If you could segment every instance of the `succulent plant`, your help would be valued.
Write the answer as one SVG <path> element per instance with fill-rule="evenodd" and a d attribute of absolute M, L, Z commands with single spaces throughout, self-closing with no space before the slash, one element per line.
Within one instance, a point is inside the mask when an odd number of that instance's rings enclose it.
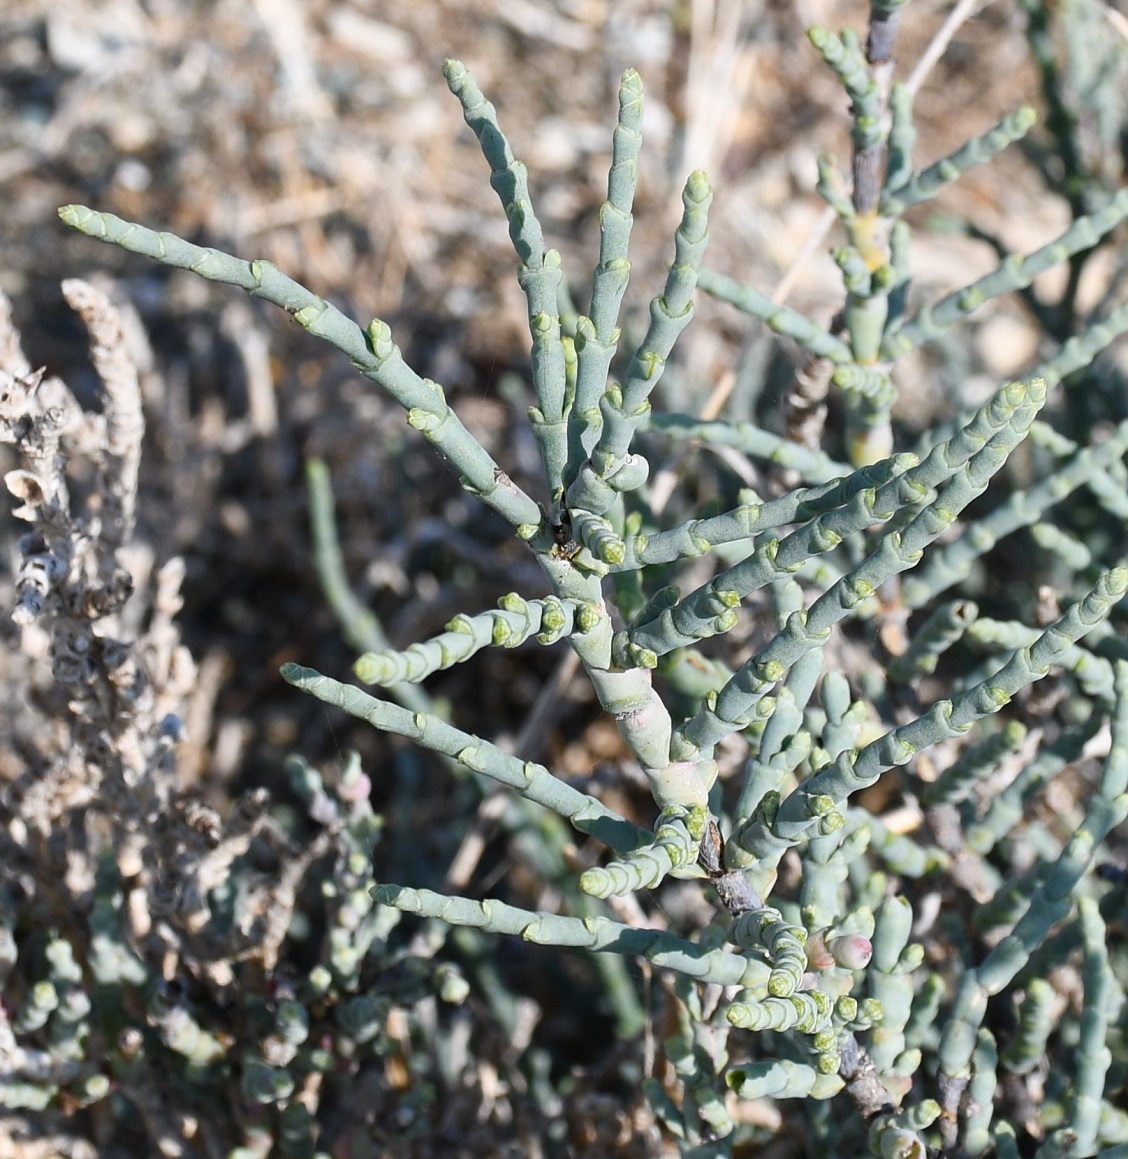
<path fill-rule="evenodd" d="M 50 635 L 55 679 L 69 697 L 65 755 L 38 770 L 3 838 L 10 883 L 0 909 L 7 991 L 0 1102 L 11 1108 L 126 1102 L 163 1154 L 218 1153 L 313 1155 L 326 1123 L 318 1092 L 362 1056 L 394 1053 L 393 1007 L 467 997 L 466 979 L 407 952 L 412 978 L 395 977 L 390 932 L 402 913 L 551 947 L 648 960 L 665 977 L 662 1051 L 670 1071 L 640 1081 L 654 1113 L 687 1156 L 723 1156 L 766 1131 L 739 1112 L 740 1100 L 771 1100 L 804 1129 L 811 1154 L 1121 1156 L 1128 1142 L 1123 1056 L 1123 875 L 1114 831 L 1128 815 L 1128 650 L 1122 640 L 1128 425 L 1119 396 L 1102 424 L 1082 417 L 1087 366 L 1128 329 L 1128 305 L 1108 298 L 1083 318 L 1073 298 L 1050 306 L 1031 289 L 1038 274 L 1066 262 L 1074 272 L 1128 215 L 1128 190 L 1100 196 L 1051 60 L 1040 4 L 1025 3 L 1051 103 L 1051 130 L 1071 182 L 1073 221 L 1055 240 L 928 304 L 913 299 L 909 211 L 1031 131 L 1035 114 L 1024 107 L 940 161 L 917 168 L 911 86 L 891 82 L 902 2 L 874 0 L 867 34 L 811 29 L 810 42 L 840 80 L 852 110 L 850 167 L 822 158 L 818 185 L 840 227 L 841 310 L 827 326 L 705 265 L 712 186 L 702 171 L 687 177 L 669 271 L 637 344 L 622 335 L 644 92 L 637 72 L 624 74 L 587 313 L 574 308 L 561 255 L 546 246 L 523 166 L 468 69 L 450 59 L 443 73 L 481 147 L 509 226 L 528 312 L 538 486 L 521 485 L 462 422 L 439 385 L 411 369 L 381 319 L 363 327 L 265 261 L 247 261 L 77 205 L 62 208 L 63 221 L 84 233 L 275 303 L 397 401 L 475 497 L 505 521 L 539 566 L 547 593 L 508 594 L 494 610 L 466 609 L 436 637 L 393 651 L 342 575 L 325 465 L 308 468 L 318 567 L 347 636 L 364 648 L 354 674 L 384 696 L 301 663 L 281 668 L 290 685 L 514 794 L 530 818 L 545 809 L 608 851 L 602 863 L 575 867 L 544 911 L 377 879 L 371 853 L 382 823 L 369 804 L 370 780 L 354 760 L 332 781 L 295 756 L 288 771 L 317 833 L 302 848 L 253 793 L 226 820 L 177 793 L 166 762 L 193 666 L 175 640 L 176 564 L 160 573 L 149 629 L 128 639 L 115 625 L 132 585 L 119 556 L 130 535 L 142 422 L 136 379 L 122 359 L 109 304 L 77 282 L 67 292 L 88 325 L 105 390 L 102 416 L 84 414 L 62 384 L 32 375 L 5 320 L 0 432 L 24 460 L 6 479 L 32 529 L 22 542 L 17 619 Z M 485 648 L 517 646 L 571 647 L 650 790 L 652 815 L 634 818 L 559 774 L 454 725 L 417 685 Z M 775 429 L 753 414 L 707 419 L 658 408 L 656 394 L 701 292 L 727 302 L 798 349 L 794 383 Z M 896 417 L 919 388 L 906 356 L 941 340 L 986 301 L 1022 293 L 1041 317 L 1074 318 L 1030 374 L 920 430 Z M 690 493 L 657 496 L 654 464 L 691 440 L 725 446 L 761 466 L 727 511 L 697 509 Z M 1026 536 L 1028 624 L 980 613 L 992 551 L 1004 536 Z M 82 880 L 75 920 L 65 925 L 48 887 L 28 876 L 81 805 L 105 819 L 102 837 L 62 842 L 68 882 Z M 284 970 L 278 957 L 303 885 L 317 877 L 326 906 L 316 964 Z M 703 894 L 709 917 L 658 928 L 638 923 L 625 898 L 680 881 Z M 72 511 L 61 471 L 74 453 L 94 457 L 98 508 Z M 1068 770 L 1083 781 L 1064 819 L 1037 817 L 1038 794 Z M 13 930 L 23 906 L 51 910 L 50 933 L 15 956 Z M 216 1122 L 187 1121 L 172 1092 L 225 1107 Z M 252 966 L 276 988 L 236 998 Z M 332 1153 L 373 1155 L 361 1132 Z M 270 850 L 270 871 L 255 867 L 251 843 Z M 865 665 L 844 665 L 845 650 L 869 649 Z M 1055 576 L 1034 607 L 1038 572 Z M 561 828 L 542 838 L 559 856 Z"/>

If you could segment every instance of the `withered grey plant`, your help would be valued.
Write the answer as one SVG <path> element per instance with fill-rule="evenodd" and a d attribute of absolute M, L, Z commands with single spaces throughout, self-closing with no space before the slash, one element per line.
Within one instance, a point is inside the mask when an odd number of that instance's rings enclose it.
<path fill-rule="evenodd" d="M 1006 254 L 994 272 L 929 304 L 913 301 L 907 211 L 1030 132 L 1035 115 L 1023 108 L 949 156 L 917 168 L 911 87 L 891 83 L 902 0 L 873 0 L 867 37 L 813 28 L 809 38 L 847 93 L 853 114 L 849 173 L 825 157 L 818 183 L 841 228 L 842 310 L 827 327 L 704 265 L 712 187 L 701 171 L 686 179 L 669 272 L 636 349 L 620 349 L 643 98 L 639 75 L 625 73 L 587 313 L 571 308 L 560 255 L 546 246 L 522 165 L 467 68 L 448 60 L 443 73 L 482 149 L 507 219 L 528 309 L 534 406 L 528 411 L 544 474 L 539 496 L 520 486 L 465 427 L 437 384 L 412 371 L 379 318 L 363 328 L 265 261 L 246 261 L 77 205 L 59 211 L 74 229 L 276 303 L 404 406 L 407 419 L 459 473 L 461 485 L 505 520 L 542 569 L 548 595 L 507 595 L 496 610 L 466 611 L 435 638 L 392 652 L 341 576 L 324 466 L 310 466 L 318 564 L 350 640 L 374 642 L 354 670 L 388 700 L 303 664 L 281 672 L 297 689 L 434 752 L 561 818 L 608 850 L 551 912 L 372 880 L 367 779 L 353 766 L 332 794 L 300 759 L 293 776 L 324 832 L 317 847 L 288 855 L 281 830 L 273 835 L 286 868 L 255 903 L 225 896 L 219 880 L 254 832 L 274 832 L 269 814 L 242 809 L 196 853 L 185 835 L 155 847 L 152 828 L 171 812 L 157 772 L 167 728 L 152 713 L 117 745 L 113 776 L 85 786 L 137 845 L 142 862 L 183 882 L 172 917 L 151 916 L 169 954 L 193 955 L 221 989 L 235 955 L 259 955 L 268 971 L 292 911 L 295 881 L 332 846 L 339 860 L 325 960 L 273 1010 L 274 1031 L 241 1057 L 157 984 L 148 1025 L 187 1062 L 182 1081 L 212 1083 L 238 1065 L 244 1098 L 260 1112 L 237 1154 L 313 1155 L 318 1131 L 308 1077 L 332 1063 L 301 1044 L 331 991 L 344 1032 L 360 1043 L 387 1034 L 388 995 L 357 989 L 361 963 L 399 911 L 536 943 L 645 959 L 671 977 L 664 1055 L 672 1071 L 643 1079 L 651 1107 L 687 1156 L 723 1156 L 770 1131 L 737 1111 L 739 1100 L 772 1100 L 803 1125 L 812 1154 L 1126 1156 L 1123 986 L 1128 985 L 1114 831 L 1128 815 L 1128 651 L 1115 625 L 1123 619 L 1128 419 L 1121 396 L 1108 423 L 1081 422 L 1084 371 L 1128 326 L 1114 290 L 1084 319 L 1072 297 L 1052 309 L 1030 289 L 1038 273 L 1068 262 L 1074 294 L 1082 262 L 1128 215 L 1128 189 L 1101 197 L 1079 147 L 1064 159 L 1075 188 L 1073 224 L 1033 254 Z M 533 641 L 572 648 L 650 787 L 654 814 L 644 828 L 569 781 L 449 722 L 415 685 L 484 649 Z M 734 306 L 799 347 L 792 411 L 779 427 L 656 411 L 651 401 L 702 290 Z M 1077 323 L 1029 374 L 925 432 L 903 432 L 893 410 L 913 381 L 898 379 L 898 363 L 1002 294 Z M 52 599 L 76 590 L 75 530 L 50 481 L 65 423 L 44 388 L 8 354 L 5 434 L 27 461 L 8 481 L 35 528 L 24 546 L 19 615 L 67 625 Z M 106 1095 L 63 998 L 80 989 L 75 946 L 62 934 L 45 949 L 43 981 L 19 991 L 6 1031 L 0 1100 L 13 1107 Z M 761 465 L 762 487 L 719 514 L 655 502 L 652 462 L 691 440 L 728 446 Z M 131 512 L 138 404 L 118 408 L 107 374 L 104 493 L 97 591 L 114 603 L 113 561 Z M 99 923 L 88 969 L 107 988 L 146 980 L 131 901 L 110 862 L 87 868 Z M 1025 623 L 979 615 L 975 580 L 999 540 L 1023 534 L 1055 583 Z M 695 881 L 713 902 L 714 920 L 702 928 L 647 929 L 604 901 L 662 887 L 667 878 Z M 1087 779 L 1062 827 L 1031 816 L 1039 791 L 1069 768 Z M 145 1071 L 124 1053 L 113 1073 L 145 1118 L 170 1113 Z M 1055 107 L 1057 144 L 1075 136 L 1031 0 L 1032 34 Z M 725 649 L 752 607 L 773 626 L 751 655 Z M 231 907 L 229 940 L 214 951 L 203 938 L 223 904 Z M 722 746 L 740 751 L 740 777 L 718 777 Z M 1089 542 L 1057 513 L 1084 502 Z M 858 639 L 874 649 L 859 672 L 841 660 Z M 683 592 L 675 584 L 708 558 L 710 577 Z M 888 810 L 867 789 L 893 784 L 902 807 Z M 828 401 L 844 415 L 843 439 L 825 424 Z M 1050 676 L 1060 695 L 1038 700 L 1031 686 Z M 153 1138 L 184 1137 L 183 1124 L 160 1122 Z M 98 681 L 121 679 L 105 657 Z M 76 724 L 73 753 L 91 745 Z"/>

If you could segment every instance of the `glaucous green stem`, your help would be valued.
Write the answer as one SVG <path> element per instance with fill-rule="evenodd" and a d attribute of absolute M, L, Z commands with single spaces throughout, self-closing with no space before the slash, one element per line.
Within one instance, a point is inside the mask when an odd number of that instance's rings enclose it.
<path fill-rule="evenodd" d="M 428 714 L 416 713 L 375 698 L 353 686 L 343 684 L 308 668 L 293 663 L 282 666 L 282 676 L 288 683 L 386 732 L 408 737 L 424 747 L 457 759 L 460 763 L 518 791 L 523 796 L 568 818 L 577 829 L 597 837 L 611 848 L 628 851 L 654 838 L 649 832 L 634 826 L 593 798 L 574 789 L 552 775 L 544 766 L 521 760 Z"/>
<path fill-rule="evenodd" d="M 451 410 L 439 385 L 421 377 L 406 364 L 385 323 L 375 319 L 366 332 L 337 309 L 285 275 L 268 261 L 244 261 L 216 250 L 193 245 L 172 234 L 158 232 L 79 205 L 68 205 L 59 210 L 61 220 L 81 232 L 174 267 L 188 269 L 207 279 L 233 285 L 285 309 L 299 325 L 344 353 L 360 373 L 378 384 L 407 409 L 408 423 L 422 432 L 461 473 L 461 484 L 517 528 L 528 528 L 529 537 L 542 522 L 542 515 L 535 502 L 509 478 Z"/>

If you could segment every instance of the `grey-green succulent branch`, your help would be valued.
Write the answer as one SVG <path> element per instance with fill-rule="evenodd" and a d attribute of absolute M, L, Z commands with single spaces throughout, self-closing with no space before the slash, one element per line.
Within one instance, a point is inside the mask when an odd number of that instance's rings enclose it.
<path fill-rule="evenodd" d="M 1114 292 L 1015 380 L 927 414 L 920 347 L 942 350 L 972 313 L 1007 294 L 1033 296 L 1036 277 L 1067 262 L 1074 274 L 1128 217 L 1128 190 L 1070 199 L 1074 217 L 1056 239 L 929 303 L 910 288 L 913 227 L 904 214 L 1037 129 L 1027 106 L 938 160 L 918 165 L 912 91 L 892 78 L 905 2 L 873 2 L 868 33 L 812 29 L 809 40 L 840 82 L 850 112 L 849 165 L 822 157 L 817 187 L 837 219 L 838 314 L 825 323 L 705 263 L 713 187 L 700 170 L 686 178 L 665 281 L 638 320 L 627 297 L 644 94 L 639 73 L 624 73 L 586 313 L 572 309 L 566 260 L 546 243 L 525 167 L 467 67 L 448 60 L 442 72 L 480 146 L 508 225 L 527 311 L 536 479 L 490 454 L 436 384 L 411 369 L 382 319 L 360 325 L 265 261 L 242 259 L 75 204 L 59 211 L 75 230 L 273 302 L 388 395 L 539 565 L 542 587 L 459 613 L 440 634 L 397 650 L 347 585 L 324 463 L 309 467 L 317 569 L 371 694 L 302 662 L 281 669 L 294 688 L 436 755 L 485 797 L 511 795 L 531 832 L 545 814 L 543 853 L 556 875 L 540 910 L 485 898 L 376 880 L 371 776 L 352 763 L 330 783 L 298 757 L 287 771 L 321 837 L 300 854 L 258 797 L 200 844 L 158 765 L 167 746 L 150 711 L 132 703 L 109 780 L 128 827 L 178 893 L 150 923 L 165 949 L 220 989 L 233 985 L 232 962 L 254 955 L 271 971 L 301 886 L 319 861 L 333 860 L 324 943 L 286 999 L 258 1011 L 255 1035 L 237 1048 L 185 995 L 169 990 L 143 950 L 121 861 L 91 863 L 90 973 L 101 984 L 144 993 L 144 1035 L 118 1038 L 110 1066 L 125 1095 L 158 1125 L 172 1110 L 148 1085 L 146 1056 L 216 1090 L 237 1071 L 240 1123 L 257 1107 L 279 1148 L 230 1154 L 314 1155 L 313 1090 L 340 1051 L 389 1051 L 392 992 L 382 992 L 364 962 L 386 953 L 401 912 L 423 919 L 421 942 L 448 925 L 598 957 L 624 1026 L 640 1006 L 626 958 L 667 979 L 661 1049 L 670 1071 L 645 1076 L 651 1108 L 684 1155 L 720 1158 L 765 1142 L 762 1113 L 741 1114 L 741 1099 L 799 1103 L 810 1154 L 924 1158 L 1025 1154 L 1122 1157 L 1128 1144 L 1123 883 L 1114 881 L 1128 808 L 1128 648 L 1122 638 L 1128 579 L 1128 428 L 1122 372 L 1089 368 L 1128 328 L 1128 308 Z M 134 528 L 141 402 L 87 288 L 67 292 L 88 325 L 105 394 L 101 416 L 83 415 L 57 380 L 41 380 L 0 341 L 0 436 L 22 459 L 5 479 L 32 531 L 22 540 L 15 618 L 53 631 L 59 682 L 74 693 L 82 745 L 93 747 L 105 680 L 122 699 L 142 696 L 99 651 L 106 673 L 76 670 L 82 655 L 118 641 L 74 614 L 79 595 L 112 625 L 129 586 L 115 555 Z M 622 775 L 641 774 L 649 803 L 585 784 L 455 725 L 422 683 L 493 648 L 570 648 L 623 741 Z M 811 427 L 802 442 L 760 408 L 709 419 L 672 409 L 703 373 L 678 347 L 702 291 L 800 349 L 794 385 L 821 381 L 844 430 Z M 103 1096 L 86 1048 L 53 1049 L 84 1019 L 77 945 L 59 933 L 0 1020 L 0 1104 L 35 1107 L 63 1094 L 81 1107 Z M 692 467 L 659 502 L 653 468 L 692 445 L 727 449 L 714 502 L 696 502 Z M 104 504 L 82 520 L 68 505 L 63 460 L 80 451 L 94 457 Z M 277 881 L 222 888 L 256 839 L 290 866 Z M 183 826 L 157 850 L 155 819 L 167 807 Z M 1027 561 L 1015 576 L 993 577 L 1009 547 Z M 440 994 L 462 998 L 466 982 L 435 972 Z M 647 892 L 680 902 L 646 915 Z M 175 603 L 174 565 L 160 606 Z M 1056 787 L 1064 816 L 1041 802 Z"/>

